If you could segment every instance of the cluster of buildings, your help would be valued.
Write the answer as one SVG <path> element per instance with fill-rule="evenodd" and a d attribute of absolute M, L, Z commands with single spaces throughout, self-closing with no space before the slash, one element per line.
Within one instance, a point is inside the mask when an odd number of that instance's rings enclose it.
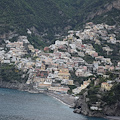
<path fill-rule="evenodd" d="M 28 75 L 29 73 L 29 77 L 26 83 L 29 84 L 33 84 L 34 88 L 39 89 L 47 89 L 51 91 L 55 91 L 67 93 L 69 89 L 68 85 L 74 85 L 74 80 L 72 80 L 71 76 L 70 71 L 74 71 L 75 72 L 75 76 L 80 77 L 89 77 L 94 75 L 95 74 L 101 75 L 105 75 L 106 71 L 112 71 L 117 70 L 115 69 L 120 70 L 120 62 L 117 63 L 117 66 L 114 66 L 110 58 L 106 58 L 105 56 L 99 56 L 99 55 L 95 49 L 92 44 L 89 43 L 83 44 L 83 41 L 87 39 L 88 40 L 96 42 L 94 43 L 100 45 L 101 43 L 100 39 L 98 38 L 101 38 L 108 42 L 108 43 L 115 44 L 119 43 L 119 40 L 116 40 L 116 38 L 115 34 L 108 34 L 107 31 L 112 29 L 116 26 L 109 26 L 105 24 L 101 24 L 95 25 L 92 23 L 87 23 L 85 28 L 84 31 L 68 31 L 69 35 L 65 37 L 62 41 L 58 40 L 54 42 L 56 43 L 49 46 L 50 47 L 45 47 L 43 51 L 36 49 L 31 45 L 26 36 L 19 36 L 17 42 L 10 42 L 9 40 L 5 40 L 6 44 L 6 48 L 0 47 L 0 62 L 2 63 L 15 64 L 17 68 L 27 72 Z M 81 90 L 86 88 L 90 83 L 90 80 L 82 82 L 84 83 L 79 88 L 79 86 L 75 89 L 73 91 L 74 94 L 78 94 Z M 84 58 L 87 55 L 91 56 L 94 60 L 91 64 L 87 63 Z M 105 47 L 103 47 L 103 50 L 107 51 L 108 53 L 114 50 L 108 46 Z M 105 88 L 105 83 L 103 83 L 101 88 Z"/>
<path fill-rule="evenodd" d="M 81 86 L 76 88 L 72 90 L 73 94 L 78 94 L 90 84 L 91 80 L 90 79 L 86 81 L 83 81 L 83 85 L 82 83 Z"/>

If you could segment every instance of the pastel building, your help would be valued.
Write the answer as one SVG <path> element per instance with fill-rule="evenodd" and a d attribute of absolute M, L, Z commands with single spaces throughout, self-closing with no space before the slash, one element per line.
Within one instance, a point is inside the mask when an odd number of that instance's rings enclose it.
<path fill-rule="evenodd" d="M 69 79 L 70 75 L 69 70 L 66 68 L 62 68 L 59 70 L 58 77 L 61 79 Z"/>
<path fill-rule="evenodd" d="M 104 91 L 108 91 L 111 90 L 111 89 L 113 85 L 109 83 L 105 82 L 104 81 L 101 85 L 101 89 Z"/>

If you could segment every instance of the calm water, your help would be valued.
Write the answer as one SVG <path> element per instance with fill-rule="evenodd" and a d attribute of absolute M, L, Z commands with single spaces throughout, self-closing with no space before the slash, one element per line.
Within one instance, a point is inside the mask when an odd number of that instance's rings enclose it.
<path fill-rule="evenodd" d="M 73 109 L 71 109 L 67 106 L 63 104 L 55 99 L 49 96 L 42 94 L 33 94 L 26 92 L 20 92 L 22 91 L 8 89 L 0 88 L 0 120 L 104 120 L 106 119 L 98 118 L 93 118 L 82 116 L 83 115 L 73 113 Z"/>

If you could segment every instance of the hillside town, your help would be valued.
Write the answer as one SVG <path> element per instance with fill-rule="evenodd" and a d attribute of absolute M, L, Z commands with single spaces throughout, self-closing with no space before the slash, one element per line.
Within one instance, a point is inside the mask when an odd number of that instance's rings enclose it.
<path fill-rule="evenodd" d="M 94 84 L 97 84 L 98 81 L 95 77 L 98 75 L 102 76 L 103 78 L 107 78 L 107 81 L 102 82 L 101 85 L 101 90 L 105 91 L 109 91 L 112 87 L 115 81 L 116 82 L 120 82 L 120 73 L 117 71 L 120 71 L 120 60 L 117 60 L 115 65 L 110 57 L 106 57 L 108 55 L 110 55 L 113 50 L 114 52 L 114 49 L 110 47 L 107 43 L 114 45 L 116 44 L 120 44 L 120 40 L 116 39 L 116 34 L 107 32 L 115 28 L 115 26 L 111 26 L 104 24 L 98 24 L 96 25 L 91 22 L 87 23 L 84 30 L 82 31 L 74 31 L 72 30 L 68 31 L 68 35 L 64 37 L 62 41 L 60 40 L 56 40 L 55 43 L 49 46 L 44 48 L 44 50 L 39 50 L 34 48 L 34 47 L 29 41 L 27 37 L 28 36 L 19 36 L 17 40 L 17 41 L 12 42 L 8 39 L 4 39 L 5 45 L 0 47 L 0 62 L 3 64 L 13 64 L 17 67 L 16 68 L 25 72 L 27 72 L 28 76 L 28 80 L 27 80 L 26 84 L 32 84 L 35 89 L 40 90 L 57 91 L 55 92 L 68 93 L 69 90 L 70 92 L 70 86 L 74 86 L 76 87 L 72 89 L 71 94 L 75 95 L 79 94 L 83 89 L 87 88 L 93 79 L 96 79 Z M 103 56 L 98 53 L 91 42 L 92 42 L 96 45 L 101 45 L 102 43 L 101 39 L 106 43 L 104 47 L 102 47 L 102 49 L 106 54 L 107 55 Z M 72 77 L 71 73 L 74 73 L 74 76 L 78 78 L 83 78 L 82 84 L 76 84 L 75 80 Z M 114 80 L 108 79 L 110 78 L 108 74 L 105 73 L 110 72 L 111 72 L 118 75 L 118 77 Z M 27 34 L 31 35 L 31 31 L 29 29 Z M 120 55 L 120 49 L 119 51 L 118 55 L 119 53 Z M 84 42 L 87 41 L 86 43 Z"/>

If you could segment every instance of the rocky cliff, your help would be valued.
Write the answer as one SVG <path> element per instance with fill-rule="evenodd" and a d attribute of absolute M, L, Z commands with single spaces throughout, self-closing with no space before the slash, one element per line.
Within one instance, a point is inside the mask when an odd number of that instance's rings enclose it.
<path fill-rule="evenodd" d="M 115 0 L 115 1 L 108 3 L 103 6 L 96 11 L 91 12 L 91 14 L 89 14 L 87 18 L 88 20 L 91 19 L 92 19 L 97 16 L 101 15 L 110 11 L 115 8 L 115 9 L 120 10 L 120 0 Z"/>
<path fill-rule="evenodd" d="M 119 94 L 118 87 L 119 89 L 119 84 L 117 85 L 110 90 L 112 91 L 102 92 L 102 90 L 100 94 L 99 93 L 100 91 L 96 92 L 95 94 L 91 94 L 92 98 L 89 97 L 89 89 L 87 89 L 84 93 L 79 96 L 79 99 L 76 100 L 74 108 L 74 112 L 77 113 L 89 116 L 101 117 L 110 116 L 120 116 L 120 105 Z M 96 96 L 98 97 L 95 97 Z"/>
<path fill-rule="evenodd" d="M 109 106 L 107 105 L 104 107 L 102 111 L 92 110 L 90 110 L 90 109 L 86 101 L 85 102 L 85 97 L 84 96 L 80 96 L 78 100 L 75 102 L 74 111 L 76 113 L 83 114 L 84 115 L 98 117 L 113 116 L 120 116 L 120 101 L 119 101 L 114 104 Z"/>
<path fill-rule="evenodd" d="M 3 88 L 17 89 L 19 90 L 28 91 L 33 90 L 33 87 L 30 85 L 24 84 L 26 83 L 21 83 L 17 82 L 13 83 L 10 82 L 0 81 L 0 87 Z"/>
<path fill-rule="evenodd" d="M 75 113 L 82 114 L 88 116 L 101 117 L 105 116 L 104 115 L 103 113 L 100 113 L 96 111 L 91 111 L 88 106 L 88 105 L 85 100 L 84 96 L 80 96 L 78 100 L 75 102 L 74 111 Z"/>

